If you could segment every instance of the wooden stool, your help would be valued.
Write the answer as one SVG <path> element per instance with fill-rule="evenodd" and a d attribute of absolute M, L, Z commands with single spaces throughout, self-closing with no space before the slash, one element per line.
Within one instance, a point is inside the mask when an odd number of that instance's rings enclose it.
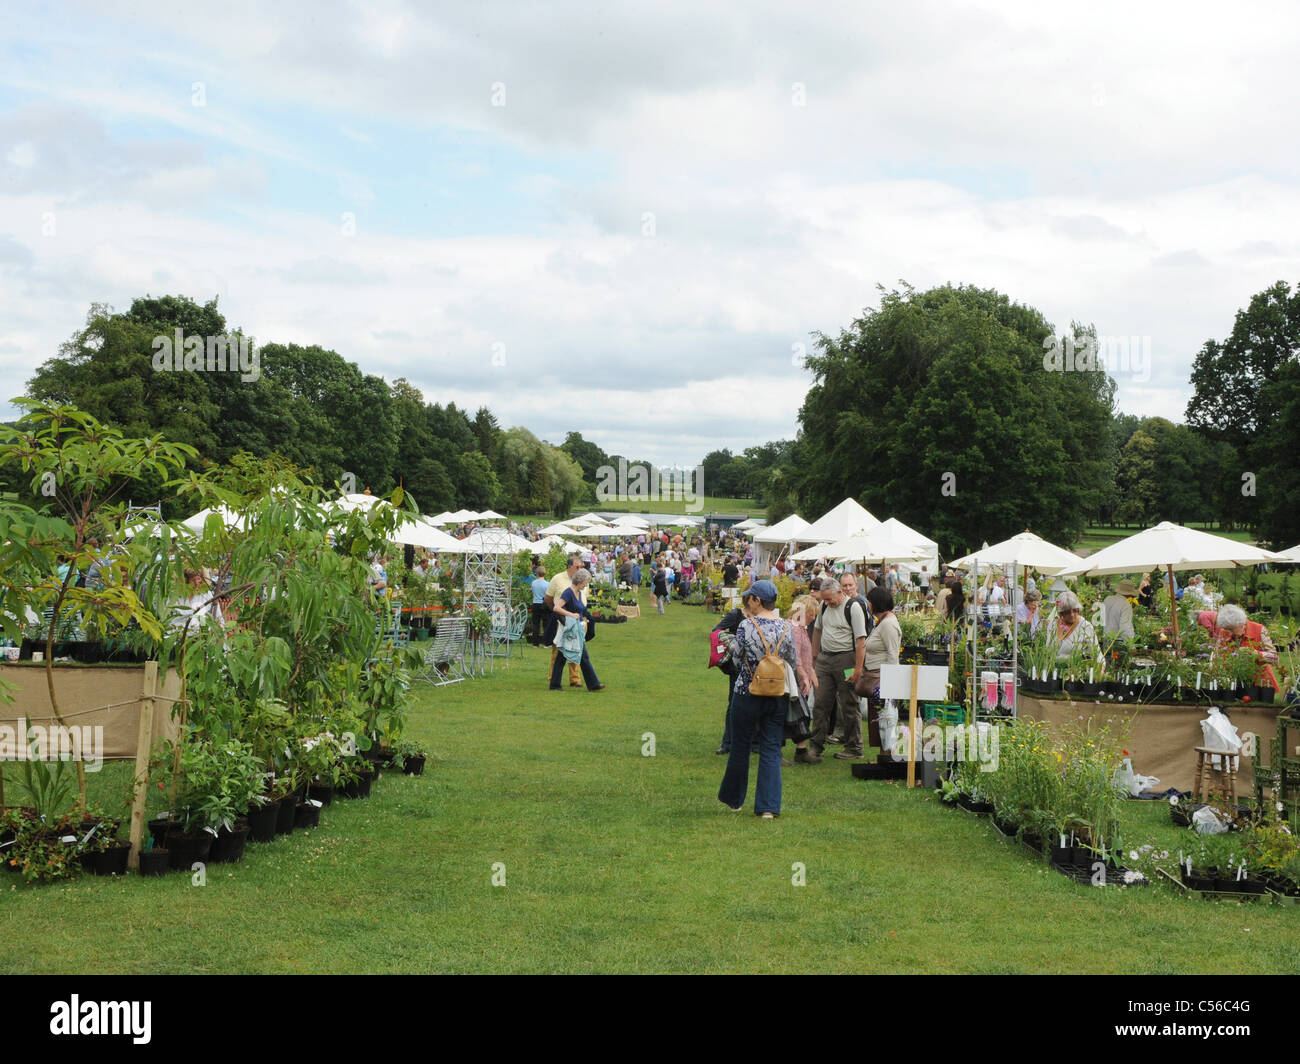
<path fill-rule="evenodd" d="M 1196 747 L 1197 763 L 1193 795 L 1193 801 L 1199 804 L 1217 792 L 1222 795 L 1229 808 L 1235 808 L 1236 802 L 1235 790 L 1236 772 L 1231 766 L 1231 759 L 1240 755 L 1217 751 L 1204 747 Z M 1212 761 L 1215 756 L 1221 757 L 1221 767 L 1215 768 Z"/>

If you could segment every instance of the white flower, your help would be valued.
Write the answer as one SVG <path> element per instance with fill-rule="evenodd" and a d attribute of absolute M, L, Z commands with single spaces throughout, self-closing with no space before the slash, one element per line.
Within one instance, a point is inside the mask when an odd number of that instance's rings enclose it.
<path fill-rule="evenodd" d="M 1278 812 L 1284 812 L 1285 808 L 1284 803 L 1280 802 L 1275 803 L 1275 807 Z"/>
<path fill-rule="evenodd" d="M 1134 850 L 1129 852 L 1129 858 L 1135 861 L 1139 859 L 1138 851 Z"/>
<path fill-rule="evenodd" d="M 1172 807 L 1173 806 L 1177 806 L 1179 803 L 1179 798 L 1176 796 L 1171 796 L 1169 800 Z"/>
<path fill-rule="evenodd" d="M 1170 855 L 1166 849 L 1165 851 L 1161 851 L 1160 855 L 1160 859 L 1164 860 L 1168 859 Z"/>

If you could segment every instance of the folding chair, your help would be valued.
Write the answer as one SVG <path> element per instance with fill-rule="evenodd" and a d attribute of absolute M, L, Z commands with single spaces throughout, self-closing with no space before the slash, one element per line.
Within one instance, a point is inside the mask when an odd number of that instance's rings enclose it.
<path fill-rule="evenodd" d="M 464 618 L 443 618 L 438 621 L 434 636 L 424 654 L 424 667 L 415 678 L 421 681 L 426 681 L 436 686 L 444 686 L 466 679 L 465 655 L 468 632 L 468 620 Z"/>

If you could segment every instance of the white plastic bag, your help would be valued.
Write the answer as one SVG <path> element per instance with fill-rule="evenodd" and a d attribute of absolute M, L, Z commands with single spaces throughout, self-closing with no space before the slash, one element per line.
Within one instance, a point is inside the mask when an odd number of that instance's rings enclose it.
<path fill-rule="evenodd" d="M 898 715 L 896 706 L 892 700 L 887 700 L 879 713 L 879 727 L 882 749 L 896 754 L 900 751 L 905 758 L 907 748 L 904 740 L 901 745 L 898 741 Z"/>
<path fill-rule="evenodd" d="M 1202 806 L 1193 813 L 1191 818 L 1193 827 L 1200 834 L 1214 835 L 1226 833 L 1229 829 L 1229 823 L 1213 809 L 1208 806 Z"/>
<path fill-rule="evenodd" d="M 1136 798 L 1144 791 L 1152 790 L 1160 782 L 1158 778 L 1135 773 L 1132 767 L 1131 758 L 1125 757 L 1114 775 L 1113 782 L 1115 789 L 1126 793 L 1130 797 Z"/>
<path fill-rule="evenodd" d="M 1207 718 L 1200 722 L 1203 735 L 1203 745 L 1206 749 L 1232 754 L 1238 754 L 1243 746 L 1238 734 L 1237 729 L 1221 712 L 1217 707 L 1211 707 Z M 1223 759 L 1216 756 L 1212 759 L 1214 769 L 1219 769 Z M 1231 759 L 1231 771 L 1236 771 L 1238 767 L 1238 758 Z"/>

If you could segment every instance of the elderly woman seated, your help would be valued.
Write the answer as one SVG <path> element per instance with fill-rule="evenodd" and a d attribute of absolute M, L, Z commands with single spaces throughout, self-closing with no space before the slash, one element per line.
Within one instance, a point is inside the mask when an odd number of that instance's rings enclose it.
<path fill-rule="evenodd" d="M 1197 623 L 1207 630 L 1215 643 L 1230 650 L 1244 647 L 1255 651 L 1261 666 L 1256 682 L 1278 689 L 1278 683 L 1270 665 L 1278 663 L 1278 653 L 1265 626 L 1249 620 L 1245 612 L 1238 606 L 1229 604 L 1221 607 L 1216 611 L 1206 610 L 1197 613 Z"/>
<path fill-rule="evenodd" d="M 1060 659 L 1068 658 L 1079 647 L 1084 647 L 1094 654 L 1100 652 L 1095 630 L 1092 624 L 1082 616 L 1081 602 L 1073 592 L 1065 591 L 1059 594 L 1056 600 L 1057 616 L 1055 634 L 1057 642 L 1057 654 Z"/>
<path fill-rule="evenodd" d="M 1036 634 L 1043 618 L 1041 609 L 1042 593 L 1036 587 L 1025 592 L 1023 602 L 1016 606 L 1016 621 L 1020 624 L 1028 624 L 1030 636 Z"/>

